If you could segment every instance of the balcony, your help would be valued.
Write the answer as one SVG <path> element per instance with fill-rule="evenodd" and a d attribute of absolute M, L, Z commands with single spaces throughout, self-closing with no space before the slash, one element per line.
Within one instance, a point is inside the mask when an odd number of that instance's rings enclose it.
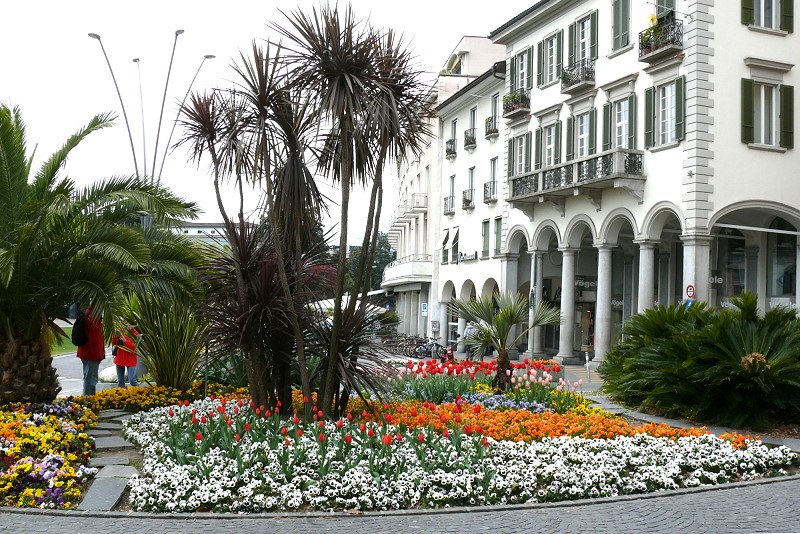
<path fill-rule="evenodd" d="M 509 119 L 522 118 L 520 117 L 530 115 L 530 97 L 529 92 L 525 89 L 516 89 L 503 97 L 503 117 Z"/>
<path fill-rule="evenodd" d="M 495 180 L 484 183 L 484 187 L 483 198 L 484 203 L 491 203 L 496 202 L 497 198 L 497 182 L 498 181 Z"/>
<path fill-rule="evenodd" d="M 674 15 L 672 12 L 668 15 L 663 17 L 653 26 L 639 33 L 639 61 L 649 63 L 653 63 L 682 51 L 683 49 L 683 34 L 682 21 L 674 20 Z"/>
<path fill-rule="evenodd" d="M 443 211 L 444 215 L 452 215 L 455 213 L 454 204 L 455 196 L 448 196 L 444 198 L 444 207 Z"/>
<path fill-rule="evenodd" d="M 474 150 L 476 146 L 476 128 L 472 127 L 464 131 L 464 143 L 463 145 L 466 150 Z"/>
<path fill-rule="evenodd" d="M 456 150 L 456 146 L 457 140 L 455 139 L 450 139 L 446 141 L 445 148 L 445 152 L 446 158 L 451 159 L 455 158 L 457 154 Z"/>
<path fill-rule="evenodd" d="M 487 117 L 485 121 L 485 139 L 493 139 L 499 137 L 499 132 L 498 117 L 493 115 L 494 116 Z"/>
<path fill-rule="evenodd" d="M 586 194 L 599 207 L 600 192 L 604 189 L 617 188 L 625 190 L 638 199 L 641 199 L 645 178 L 643 171 L 643 151 L 618 148 L 574 161 L 543 169 L 539 171 L 512 179 L 510 186 L 510 202 L 543 202 L 548 201 L 562 204 L 565 197 Z"/>
<path fill-rule="evenodd" d="M 391 287 L 411 283 L 430 282 L 432 278 L 433 264 L 433 257 L 430 255 L 410 255 L 398 259 L 387 265 L 384 270 L 381 287 Z"/>
<path fill-rule="evenodd" d="M 408 199 L 402 200 L 399 205 L 398 209 L 390 226 L 390 231 L 398 231 L 408 223 L 415 215 L 427 212 L 428 206 L 428 195 L 421 193 L 415 193 Z"/>
<path fill-rule="evenodd" d="M 462 209 L 467 210 L 474 209 L 475 206 L 474 201 L 474 189 L 465 189 L 462 194 Z"/>
<path fill-rule="evenodd" d="M 588 88 L 594 87 L 595 83 L 595 64 L 594 60 L 588 59 L 583 59 L 572 64 L 561 72 L 561 92 L 569 94 L 576 93 Z"/>

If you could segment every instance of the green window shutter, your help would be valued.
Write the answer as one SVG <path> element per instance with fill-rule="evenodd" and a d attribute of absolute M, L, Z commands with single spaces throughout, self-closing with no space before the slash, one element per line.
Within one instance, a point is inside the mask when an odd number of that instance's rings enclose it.
<path fill-rule="evenodd" d="M 571 23 L 568 28 L 568 57 L 567 68 L 573 65 L 575 61 L 576 47 L 576 23 Z"/>
<path fill-rule="evenodd" d="M 613 49 L 616 50 L 622 47 L 621 30 L 622 30 L 621 21 L 621 13 L 623 0 L 613 0 L 612 9 L 612 37 Z"/>
<path fill-rule="evenodd" d="M 544 45 L 544 41 L 540 41 L 537 45 L 537 86 L 542 86 L 544 83 Z"/>
<path fill-rule="evenodd" d="M 780 146 L 789 149 L 793 148 L 793 124 L 794 120 L 793 97 L 793 86 L 783 85 L 780 88 Z"/>
<path fill-rule="evenodd" d="M 495 254 L 500 254 L 502 246 L 502 218 L 495 218 Z"/>
<path fill-rule="evenodd" d="M 655 88 L 645 88 L 645 148 L 650 148 L 654 146 L 655 136 L 654 137 L 655 115 Z"/>
<path fill-rule="evenodd" d="M 510 74 L 510 87 L 509 85 L 510 92 L 516 91 L 516 78 L 517 80 L 516 71 L 516 64 L 515 57 L 509 58 L 509 67 L 508 71 Z"/>
<path fill-rule="evenodd" d="M 510 179 L 510 177 L 514 176 L 514 140 L 509 138 L 508 145 L 508 162 L 507 175 Z"/>
<path fill-rule="evenodd" d="M 629 104 L 628 116 L 629 118 L 629 123 L 628 127 L 629 131 L 628 148 L 631 149 L 636 149 L 636 142 L 637 122 L 636 95 L 631 93 L 628 100 Z"/>
<path fill-rule="evenodd" d="M 524 163 L 524 172 L 528 174 L 531 170 L 531 150 L 532 136 L 530 131 L 525 134 L 524 144 L 525 148 Z"/>
<path fill-rule="evenodd" d="M 542 168 L 542 128 L 537 128 L 535 132 L 535 152 L 534 165 L 536 171 Z"/>
<path fill-rule="evenodd" d="M 533 47 L 531 47 L 525 52 L 527 65 L 526 88 L 531 89 L 533 86 Z"/>
<path fill-rule="evenodd" d="M 592 108 L 589 113 L 589 142 L 588 153 L 591 155 L 596 153 L 596 139 L 597 117 L 597 112 L 596 108 Z"/>
<path fill-rule="evenodd" d="M 482 222 L 482 234 L 483 246 L 482 251 L 484 257 L 488 255 L 489 251 L 490 241 L 490 220 L 486 220 Z"/>
<path fill-rule="evenodd" d="M 556 77 L 559 78 L 563 69 L 563 60 L 562 62 L 563 54 L 563 30 L 558 32 L 556 40 Z"/>
<path fill-rule="evenodd" d="M 590 58 L 594 60 L 598 58 L 598 11 L 593 11 L 590 16 L 590 34 Z"/>
<path fill-rule="evenodd" d="M 566 130 L 566 150 L 565 161 L 571 161 L 574 157 L 574 117 L 570 115 L 567 119 Z"/>
<path fill-rule="evenodd" d="M 755 17 L 754 0 L 742 0 L 741 9 L 741 23 L 747 25 L 751 25 L 755 23 Z"/>
<path fill-rule="evenodd" d="M 620 0 L 621 8 L 620 27 L 621 25 L 620 36 L 620 48 L 630 44 L 630 0 Z"/>
<path fill-rule="evenodd" d="M 754 85 L 752 80 L 748 79 L 742 79 L 741 84 L 741 139 L 743 143 L 753 143 L 755 139 L 755 121 L 754 98 Z"/>
<path fill-rule="evenodd" d="M 681 76 L 675 80 L 676 88 L 675 87 L 676 95 L 675 102 L 676 104 L 675 114 L 676 120 L 676 140 L 682 140 L 685 136 L 685 76 Z"/>
<path fill-rule="evenodd" d="M 562 125 L 562 121 L 558 120 L 555 125 L 555 148 L 554 163 L 558 165 L 561 161 L 561 145 Z"/>
<path fill-rule="evenodd" d="M 608 102 L 603 107 L 603 133 L 602 150 L 605 151 L 610 150 L 612 146 L 613 127 L 612 123 L 613 119 L 613 108 L 612 103 Z"/>
<path fill-rule="evenodd" d="M 782 0 L 780 3 L 780 29 L 785 31 L 789 33 L 793 33 L 793 4 L 794 0 Z"/>

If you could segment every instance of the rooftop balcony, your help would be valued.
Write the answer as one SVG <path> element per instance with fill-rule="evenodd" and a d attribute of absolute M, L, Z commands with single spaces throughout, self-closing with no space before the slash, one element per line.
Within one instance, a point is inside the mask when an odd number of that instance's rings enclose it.
<path fill-rule="evenodd" d="M 653 63 L 680 52 L 683 50 L 683 25 L 682 21 L 674 20 L 674 13 L 672 13 L 659 19 L 655 25 L 639 33 L 639 61 Z"/>
<path fill-rule="evenodd" d="M 493 139 L 499 137 L 499 131 L 498 116 L 491 116 L 486 118 L 485 123 L 485 139 Z"/>
<path fill-rule="evenodd" d="M 516 89 L 503 97 L 503 118 L 510 119 L 516 119 L 530 114 L 530 97 L 529 92 L 525 89 Z"/>
<path fill-rule="evenodd" d="M 451 159 L 455 158 L 457 154 L 456 148 L 457 144 L 457 139 L 450 139 L 446 141 L 445 148 L 445 152 L 446 158 Z"/>
<path fill-rule="evenodd" d="M 588 88 L 594 87 L 595 83 L 595 61 L 587 58 L 573 63 L 564 69 L 561 74 L 561 92 L 569 94 L 576 93 Z"/>
<path fill-rule="evenodd" d="M 536 203 L 551 202 L 563 211 L 564 198 L 577 195 L 587 195 L 599 210 L 600 197 L 603 189 L 619 188 L 625 190 L 638 199 L 642 196 L 645 178 L 643 171 L 643 151 L 617 148 L 581 159 L 547 168 L 522 176 L 510 179 L 510 201 L 520 203 Z"/>
<path fill-rule="evenodd" d="M 395 260 L 386 266 L 384 270 L 381 287 L 392 287 L 409 283 L 430 282 L 432 278 L 433 264 L 433 257 L 430 255 L 409 255 Z"/>
<path fill-rule="evenodd" d="M 407 199 L 400 202 L 398 209 L 390 226 L 390 230 L 400 230 L 413 216 L 427 212 L 428 206 L 428 195 L 421 193 L 414 193 Z"/>

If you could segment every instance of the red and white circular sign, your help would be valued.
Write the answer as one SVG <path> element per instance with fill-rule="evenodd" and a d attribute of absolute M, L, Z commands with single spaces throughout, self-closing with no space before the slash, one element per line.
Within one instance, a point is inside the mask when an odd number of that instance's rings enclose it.
<path fill-rule="evenodd" d="M 692 299 L 695 297 L 695 286 L 691 284 L 690 284 L 686 286 L 686 294 L 687 298 Z"/>

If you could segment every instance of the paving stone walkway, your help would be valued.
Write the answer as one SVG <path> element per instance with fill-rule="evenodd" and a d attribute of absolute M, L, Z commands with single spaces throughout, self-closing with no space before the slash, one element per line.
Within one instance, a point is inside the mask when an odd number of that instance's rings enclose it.
<path fill-rule="evenodd" d="M 78 512 L 30 513 L 0 512 L 0 532 L 30 532 L 59 534 L 76 532 L 98 534 L 123 532 L 127 534 L 144 533 L 198 533 L 259 532 L 280 533 L 325 532 L 395 534 L 399 531 L 438 533 L 496 532 L 506 534 L 537 532 L 614 533 L 622 532 L 673 533 L 800 532 L 800 476 L 763 484 L 750 484 L 698 492 L 673 492 L 642 498 L 573 503 L 556 506 L 533 506 L 496 510 L 455 511 L 440 513 L 423 513 L 311 516 L 298 515 L 274 516 L 233 516 L 210 518 L 205 514 L 156 518 L 140 514 L 82 515 Z"/>

